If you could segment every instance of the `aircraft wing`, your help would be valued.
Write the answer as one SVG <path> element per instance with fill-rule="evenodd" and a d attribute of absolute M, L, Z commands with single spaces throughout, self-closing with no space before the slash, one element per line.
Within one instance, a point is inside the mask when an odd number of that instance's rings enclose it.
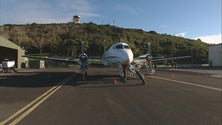
<path fill-rule="evenodd" d="M 61 62 L 73 63 L 77 63 L 77 61 L 76 60 L 72 60 L 64 58 L 56 58 L 46 57 L 34 56 L 28 55 L 24 55 L 21 57 L 26 57 L 36 59 L 45 60 L 49 60 Z"/>
<path fill-rule="evenodd" d="M 176 60 L 181 59 L 191 58 L 191 56 L 180 56 L 182 57 L 178 57 L 164 58 L 160 58 L 152 59 L 149 61 L 155 62 L 168 61 Z"/>

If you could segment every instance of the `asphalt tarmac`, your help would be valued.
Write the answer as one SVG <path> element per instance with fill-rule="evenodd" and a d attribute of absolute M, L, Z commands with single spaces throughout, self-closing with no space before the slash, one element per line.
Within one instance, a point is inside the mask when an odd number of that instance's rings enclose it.
<path fill-rule="evenodd" d="M 222 78 L 214 77 L 210 74 L 191 72 L 168 70 L 159 70 L 155 76 L 146 76 L 147 84 L 140 86 L 140 81 L 136 78 L 128 78 L 126 83 L 118 82 L 119 71 L 115 68 L 90 68 L 88 73 L 89 77 L 83 81 L 78 73 L 80 69 L 67 69 L 64 68 L 60 69 L 28 70 L 22 70 L 17 73 L 9 74 L 0 74 L 0 124 L 3 125 L 11 124 L 26 125 L 108 125 L 222 125 Z"/>

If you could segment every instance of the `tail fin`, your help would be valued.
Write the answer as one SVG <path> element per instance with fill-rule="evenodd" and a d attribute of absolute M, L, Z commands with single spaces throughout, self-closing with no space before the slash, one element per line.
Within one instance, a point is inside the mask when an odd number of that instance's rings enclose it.
<path fill-rule="evenodd" d="M 106 51 L 106 43 L 105 45 L 106 41 L 104 38 L 103 43 L 103 48 L 104 54 Z"/>
<path fill-rule="evenodd" d="M 148 41 L 147 46 L 147 54 L 151 55 L 151 45 Z"/>
<path fill-rule="evenodd" d="M 83 40 L 81 47 L 81 54 L 84 54 L 85 44 Z"/>

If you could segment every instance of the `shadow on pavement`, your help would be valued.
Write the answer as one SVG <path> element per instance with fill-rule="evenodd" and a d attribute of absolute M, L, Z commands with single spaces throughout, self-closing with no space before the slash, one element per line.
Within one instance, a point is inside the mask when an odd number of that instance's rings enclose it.
<path fill-rule="evenodd" d="M 1 86 L 4 87 L 49 87 L 57 85 L 60 82 L 68 76 L 74 73 L 68 72 L 42 72 L 30 73 L 26 73 L 22 72 L 24 73 L 15 73 L 11 75 L 5 74 L 7 75 L 1 75 L 0 78 L 0 88 Z"/>

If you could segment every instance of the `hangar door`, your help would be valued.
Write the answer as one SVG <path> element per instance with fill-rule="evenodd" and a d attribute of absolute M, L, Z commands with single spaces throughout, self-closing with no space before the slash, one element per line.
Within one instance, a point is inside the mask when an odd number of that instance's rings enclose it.
<path fill-rule="evenodd" d="M 17 66 L 18 62 L 18 51 L 15 49 L 8 48 L 0 46 L 0 63 L 5 59 L 14 60 L 15 62 L 15 67 L 18 68 Z"/>

